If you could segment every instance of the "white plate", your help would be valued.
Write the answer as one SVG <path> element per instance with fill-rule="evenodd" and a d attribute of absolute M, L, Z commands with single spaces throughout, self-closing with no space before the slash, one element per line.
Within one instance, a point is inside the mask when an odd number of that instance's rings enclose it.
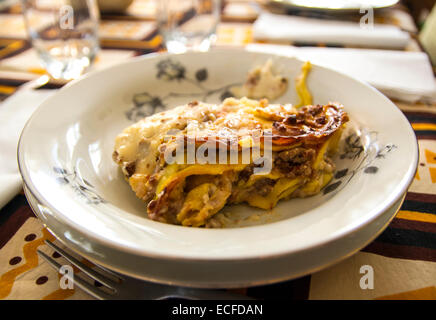
<path fill-rule="evenodd" d="M 396 5 L 400 0 L 336 0 L 332 1 L 318 0 L 271 0 L 271 2 L 285 6 L 302 9 L 311 10 L 333 12 L 359 12 L 360 9 L 367 9 L 369 8 L 378 9 L 390 7 Z"/>
<path fill-rule="evenodd" d="M 230 228 L 215 230 L 168 225 L 146 219 L 145 205 L 135 197 L 111 158 L 115 136 L 124 128 L 140 117 L 169 106 L 185 103 L 193 99 L 199 99 L 216 102 L 224 95 L 231 84 L 243 82 L 248 70 L 272 57 L 272 55 L 230 49 L 202 53 L 189 53 L 181 55 L 149 55 L 87 76 L 65 87 L 44 102 L 31 118 L 23 131 L 19 146 L 19 160 L 20 170 L 27 187 L 44 209 L 40 217 L 56 235 L 85 255 L 92 255 L 100 263 L 145 279 L 196 286 L 227 286 L 244 285 L 267 282 L 284 276 L 276 262 L 334 242 L 352 235 L 376 220 L 399 201 L 413 179 L 418 159 L 416 138 L 408 121 L 392 102 L 368 85 L 339 73 L 317 66 L 310 73 L 308 85 L 314 96 L 315 103 L 325 104 L 331 101 L 339 101 L 344 104 L 352 120 L 341 144 L 341 152 L 336 161 L 338 169 L 337 176 L 322 193 L 314 197 L 282 202 L 270 213 L 245 206 L 232 206 L 224 209 L 237 219 Z M 168 261 L 184 270 L 189 266 L 190 276 L 177 274 L 171 267 L 157 269 L 139 268 L 140 264 L 132 266 L 132 258 L 121 261 L 121 256 L 137 257 L 139 261 Z M 300 73 L 301 61 L 284 57 L 274 56 L 274 64 L 278 71 L 292 80 Z M 291 87 L 278 102 L 296 102 L 295 88 Z M 249 272 L 242 267 L 250 261 L 254 269 Z M 248 216 L 254 213 L 259 215 L 259 220 L 252 221 Z M 256 267 L 256 260 L 258 267 L 268 267 L 268 274 Z M 106 254 L 110 251 L 119 252 L 118 257 Z M 311 260 L 298 262 L 309 267 Z M 234 272 L 231 278 L 228 274 L 229 267 Z"/>
<path fill-rule="evenodd" d="M 230 263 L 191 261 L 187 263 L 183 260 L 169 260 L 136 255 L 100 244 L 83 237 L 80 233 L 58 222 L 49 209 L 38 202 L 25 187 L 25 194 L 32 208 L 38 217 L 48 226 L 49 231 L 55 235 L 63 244 L 93 262 L 123 274 L 149 281 L 175 285 L 209 288 L 237 288 L 269 284 L 300 277 L 321 270 L 350 256 L 366 246 L 376 238 L 388 225 L 401 207 L 405 194 L 391 207 L 370 223 L 350 234 L 321 246 L 302 251 L 280 256 L 273 259 L 236 260 Z"/>

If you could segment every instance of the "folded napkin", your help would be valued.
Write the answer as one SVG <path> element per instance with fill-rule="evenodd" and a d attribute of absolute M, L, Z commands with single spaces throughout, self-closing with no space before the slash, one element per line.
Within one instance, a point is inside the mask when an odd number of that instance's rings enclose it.
<path fill-rule="evenodd" d="M 260 52 L 264 52 L 296 57 L 302 60 L 308 60 L 312 62 L 338 71 L 352 76 L 369 83 L 391 98 L 394 98 L 408 102 L 416 102 L 417 100 L 436 101 L 436 87 L 432 67 L 428 56 L 422 52 L 412 52 L 385 50 L 339 48 L 297 47 L 281 45 L 255 44 L 245 46 L 247 50 Z"/>
<path fill-rule="evenodd" d="M 305 43 L 319 43 L 339 45 L 346 45 L 372 47 L 387 48 L 404 48 L 408 43 L 410 39 L 410 35 L 396 26 L 379 24 L 374 24 L 372 28 L 368 27 L 361 27 L 359 22 L 337 21 L 275 14 L 263 12 L 256 21 L 253 26 L 253 35 L 255 39 L 260 40 L 291 41 Z"/>
<path fill-rule="evenodd" d="M 26 88 L 20 89 L 14 94 L 0 104 L 0 146 L 1 150 L 0 165 L 0 208 L 9 202 L 21 189 L 22 185 L 17 162 L 17 148 L 20 135 L 25 124 L 41 102 L 57 90 L 33 90 L 26 86 Z"/>

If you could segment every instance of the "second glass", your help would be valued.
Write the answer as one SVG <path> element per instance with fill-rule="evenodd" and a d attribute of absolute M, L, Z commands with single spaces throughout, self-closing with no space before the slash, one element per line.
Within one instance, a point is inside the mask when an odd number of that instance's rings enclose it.
<path fill-rule="evenodd" d="M 165 46 L 168 51 L 172 53 L 181 53 L 191 49 L 201 51 L 207 51 L 216 38 L 216 30 L 220 15 L 221 4 L 221 0 L 159 0 L 157 3 L 157 20 L 159 29 L 164 41 Z"/>
<path fill-rule="evenodd" d="M 91 66 L 99 49 L 98 35 L 97 31 L 98 27 L 99 14 L 96 0 L 22 0 L 23 12 L 27 29 L 33 46 L 47 72 L 54 78 L 68 80 L 77 78 Z"/>

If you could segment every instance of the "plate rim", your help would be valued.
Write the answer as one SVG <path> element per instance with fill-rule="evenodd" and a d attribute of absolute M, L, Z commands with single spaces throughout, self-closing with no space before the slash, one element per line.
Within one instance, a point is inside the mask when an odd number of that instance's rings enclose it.
<path fill-rule="evenodd" d="M 31 123 L 35 116 L 41 110 L 40 106 L 31 116 L 26 123 L 20 135 L 17 151 L 18 166 L 22 179 L 34 197 L 42 204 L 51 210 L 59 221 L 89 238 L 101 244 L 142 256 L 153 257 L 170 260 L 201 261 L 208 261 L 212 260 L 219 261 L 260 259 L 273 258 L 295 253 L 314 248 L 320 247 L 359 230 L 369 224 L 383 213 L 386 209 L 391 207 L 408 189 L 412 183 L 418 167 L 419 157 L 419 147 L 415 133 L 410 123 L 405 116 L 394 103 L 379 91 L 367 83 L 361 80 L 335 70 L 314 63 L 313 65 L 325 71 L 336 73 L 362 85 L 373 91 L 380 97 L 397 109 L 400 115 L 408 126 L 409 131 L 413 134 L 415 143 L 414 154 L 414 164 L 408 165 L 408 172 L 413 165 L 413 171 L 405 182 L 400 191 L 394 196 L 380 209 L 369 218 L 358 224 L 354 223 L 342 228 L 340 231 L 318 243 L 303 246 L 297 249 L 283 248 L 277 252 L 266 254 L 259 254 L 245 255 L 240 257 L 230 256 L 225 257 L 219 256 L 193 256 L 184 254 L 177 255 L 164 253 L 146 252 L 138 248 L 120 244 L 104 237 L 97 237 L 87 229 L 83 230 L 80 225 L 71 222 L 64 218 L 62 213 L 54 207 L 49 202 L 38 190 L 31 180 L 24 163 L 24 156 L 20 149 L 23 147 L 23 141 Z M 167 53 L 153 53 L 142 56 L 135 57 L 116 65 L 100 70 L 95 70 L 78 79 L 74 80 L 70 82 L 53 95 L 44 100 L 43 104 L 55 98 L 57 94 L 75 85 L 83 80 L 115 68 L 121 68 L 125 65 L 161 57 L 171 57 L 193 53 L 191 52 L 180 54 L 172 54 Z M 286 59 L 293 59 L 299 62 L 305 62 L 301 59 L 296 57 L 290 57 L 277 54 L 250 51 L 243 48 L 222 48 L 212 50 L 213 52 L 226 51 L 245 53 L 274 57 L 276 56 Z M 246 228 L 255 228 L 264 226 L 263 224 L 258 226 L 251 226 Z M 210 52 L 195 52 L 195 54 L 207 54 Z M 280 221 L 269 223 L 269 225 L 280 222 Z M 173 226 L 171 227 L 186 228 L 179 226 Z M 242 228 L 235 228 L 236 231 Z M 220 230 L 212 230 L 215 232 Z"/>
<path fill-rule="evenodd" d="M 143 274 L 139 275 L 131 271 L 126 271 L 119 267 L 112 269 L 110 263 L 102 263 L 89 257 L 89 253 L 76 250 L 68 246 L 69 243 L 65 239 L 58 237 L 57 233 L 51 228 L 47 228 L 60 242 L 78 254 L 83 256 L 91 261 L 116 272 L 145 281 L 156 283 L 160 283 L 168 285 L 173 285 L 190 287 L 195 288 L 234 288 L 249 287 L 263 285 L 269 285 L 291 280 L 321 271 L 334 265 L 346 259 L 359 252 L 364 248 L 371 243 L 385 230 L 395 217 L 404 202 L 407 192 L 400 197 L 400 198 L 394 205 L 386 210 L 372 222 L 366 225 L 359 231 L 361 232 L 365 228 L 370 228 L 372 223 L 376 223 L 378 219 L 382 218 L 388 211 L 394 211 L 382 226 L 362 243 L 357 246 L 353 246 L 353 250 L 346 250 L 347 252 L 342 254 L 334 259 L 324 263 L 297 273 L 294 272 L 292 275 L 284 276 L 270 280 L 245 281 L 241 280 L 240 282 L 229 284 L 221 284 L 218 282 L 213 282 L 202 285 L 196 285 L 191 282 L 185 282 L 181 280 L 174 281 L 163 280 L 159 278 L 147 276 Z M 326 244 L 326 246 L 337 245 L 341 238 Z M 315 247 L 309 249 L 315 251 L 320 249 Z M 190 263 L 202 262 L 204 261 L 190 261 Z M 30 194 L 31 198 L 34 195 Z"/>

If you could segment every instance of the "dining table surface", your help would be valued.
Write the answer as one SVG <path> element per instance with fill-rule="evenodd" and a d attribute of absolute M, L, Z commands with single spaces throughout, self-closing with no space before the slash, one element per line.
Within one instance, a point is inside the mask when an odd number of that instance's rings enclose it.
<path fill-rule="evenodd" d="M 428 99 L 419 99 L 414 102 L 392 99 L 410 122 L 415 132 L 419 146 L 419 162 L 417 172 L 400 209 L 387 227 L 373 241 L 357 252 L 326 268 L 302 277 L 278 283 L 246 288 L 228 289 L 234 292 L 260 299 L 314 300 L 321 299 L 436 299 L 436 103 Z M 38 249 L 48 254 L 54 259 L 63 259 L 44 244 L 44 240 L 56 241 L 33 213 L 22 190 L 12 197 L 0 210 L 0 299 L 30 299 L 34 300 L 71 299 L 95 299 L 78 288 L 62 289 L 59 284 L 60 275 L 36 254 Z M 165 51 L 154 18 L 156 6 L 154 0 L 136 0 L 122 13 L 101 13 L 99 25 L 100 51 L 93 66 L 94 69 L 105 68 L 141 55 Z M 27 36 L 20 1 L 2 0 L 0 4 L 0 110 L 7 101 L 20 93 L 23 87 L 42 77 L 45 73 Z M 271 8 L 266 1 L 228 0 L 223 2 L 220 21 L 217 28 L 216 47 L 242 47 L 254 44 L 278 44 L 273 40 L 257 39 L 253 33 L 253 24 L 262 12 L 272 10 L 275 14 L 311 17 L 312 13 L 286 8 Z M 410 35 L 407 45 L 400 49 L 396 48 L 390 50 L 417 52 L 423 51 L 418 39 L 418 31 L 406 6 L 398 5 L 375 12 L 374 19 L 376 23 L 396 26 Z M 330 48 L 330 43 L 301 43 L 280 39 L 279 46 Z M 365 266 L 370 266 L 373 273 L 372 286 L 361 286 Z M 65 84 L 55 80 L 51 80 L 36 89 L 57 90 Z M 336 44 L 335 48 L 354 48 L 356 45 Z"/>

